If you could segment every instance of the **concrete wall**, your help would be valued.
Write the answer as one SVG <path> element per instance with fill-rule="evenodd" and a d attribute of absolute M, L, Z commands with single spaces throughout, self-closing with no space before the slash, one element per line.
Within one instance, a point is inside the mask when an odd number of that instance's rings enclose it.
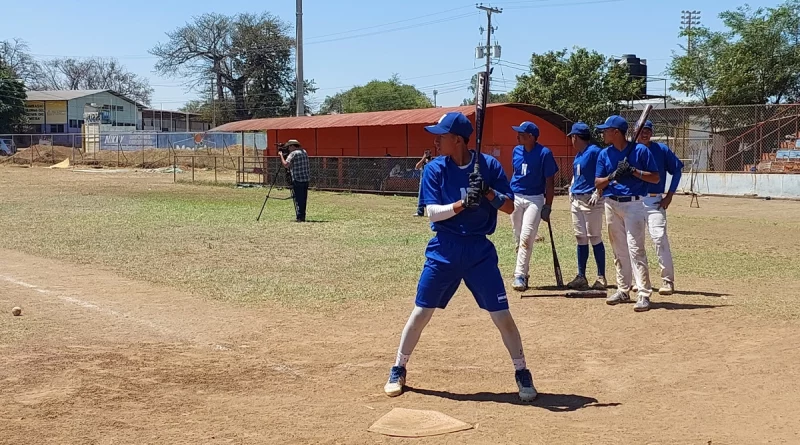
<path fill-rule="evenodd" d="M 800 199 L 800 175 L 788 174 L 753 173 L 723 173 L 709 172 L 707 173 L 697 173 L 694 182 L 694 190 L 699 193 L 704 194 L 734 196 L 750 196 Z M 691 176 L 689 172 L 685 172 L 682 177 L 679 189 L 686 192 L 690 191 L 690 182 Z"/>

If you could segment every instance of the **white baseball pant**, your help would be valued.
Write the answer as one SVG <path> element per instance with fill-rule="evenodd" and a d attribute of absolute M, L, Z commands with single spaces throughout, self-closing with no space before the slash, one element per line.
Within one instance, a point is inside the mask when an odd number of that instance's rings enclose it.
<path fill-rule="evenodd" d="M 596 205 L 590 206 L 588 202 L 592 194 L 579 194 L 577 195 L 571 195 L 572 199 L 570 207 L 574 231 L 578 245 L 596 245 L 602 242 L 602 230 L 604 214 L 604 203 L 605 199 L 601 197 Z"/>
<path fill-rule="evenodd" d="M 639 295 L 649 297 L 652 293 L 647 257 L 645 247 L 646 217 L 645 209 L 640 199 L 627 202 L 619 202 L 606 197 L 605 208 L 605 215 L 608 228 L 609 238 L 613 251 L 617 286 L 619 290 L 628 291 L 632 290 L 632 280 L 635 279 Z"/>
<path fill-rule="evenodd" d="M 515 277 L 519 276 L 526 277 L 529 275 L 529 265 L 534 242 L 541 219 L 541 210 L 545 203 L 545 198 L 543 194 L 539 195 L 527 195 L 515 194 L 514 202 L 515 206 L 511 216 L 511 220 L 514 234 L 515 242 L 518 248 L 516 265 L 514 275 Z"/>
<path fill-rule="evenodd" d="M 655 248 L 661 272 L 661 277 L 663 281 L 674 283 L 674 266 L 667 231 L 667 223 L 666 210 L 658 208 L 663 196 L 659 194 L 655 196 L 650 195 L 643 198 L 643 202 L 647 218 L 647 224 L 650 235 L 655 245 Z"/>

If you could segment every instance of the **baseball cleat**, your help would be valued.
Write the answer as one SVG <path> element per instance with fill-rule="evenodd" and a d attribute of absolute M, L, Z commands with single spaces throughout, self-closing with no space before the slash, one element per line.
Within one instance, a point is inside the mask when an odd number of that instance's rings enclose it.
<path fill-rule="evenodd" d="M 643 296 L 639 296 L 637 301 L 633 309 L 637 312 L 641 312 L 648 311 L 650 308 L 650 302 L 649 297 Z"/>
<path fill-rule="evenodd" d="M 517 370 L 515 374 L 515 379 L 518 386 L 520 401 L 527 402 L 535 400 L 538 395 L 533 383 L 533 379 L 531 373 L 528 369 Z"/>
<path fill-rule="evenodd" d="M 403 391 L 406 379 L 406 367 L 394 366 L 391 369 L 389 378 L 384 388 L 386 395 L 390 397 L 395 397 L 401 395 Z"/>
<path fill-rule="evenodd" d="M 528 289 L 528 277 L 516 276 L 514 279 L 513 284 L 512 286 L 514 290 L 520 291 L 524 291 Z"/>
<path fill-rule="evenodd" d="M 674 285 L 672 282 L 664 281 L 663 286 L 659 289 L 658 293 L 661 295 L 672 295 L 674 291 Z"/>
<path fill-rule="evenodd" d="M 617 290 L 614 294 L 610 295 L 606 300 L 607 305 L 615 305 L 621 303 L 630 302 L 630 296 L 628 292 L 621 290 Z"/>
<path fill-rule="evenodd" d="M 574 279 L 567 284 L 567 288 L 579 290 L 580 289 L 584 289 L 588 287 L 588 282 L 585 276 L 577 275 Z"/>
<path fill-rule="evenodd" d="M 600 290 L 606 290 L 607 288 L 607 282 L 605 277 L 603 276 L 598 276 L 596 280 L 592 286 L 593 289 Z"/>

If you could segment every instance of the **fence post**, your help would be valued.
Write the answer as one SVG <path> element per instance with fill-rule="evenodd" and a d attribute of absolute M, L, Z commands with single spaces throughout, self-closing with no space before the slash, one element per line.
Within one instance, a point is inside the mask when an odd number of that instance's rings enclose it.
<path fill-rule="evenodd" d="M 215 185 L 217 182 L 217 157 L 215 154 L 213 158 L 214 160 L 214 178 Z"/>
<path fill-rule="evenodd" d="M 175 184 L 177 180 L 176 176 L 177 162 L 177 156 L 175 153 L 171 153 L 173 156 L 173 181 Z"/>
<path fill-rule="evenodd" d="M 193 184 L 195 180 L 195 156 L 196 155 L 192 154 L 192 180 Z"/>

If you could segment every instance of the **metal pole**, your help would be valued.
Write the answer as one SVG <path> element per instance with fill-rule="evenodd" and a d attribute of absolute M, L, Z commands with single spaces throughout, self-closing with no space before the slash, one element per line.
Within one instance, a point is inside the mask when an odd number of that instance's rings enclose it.
<path fill-rule="evenodd" d="M 302 116 L 305 114 L 304 105 L 304 93 L 303 70 L 303 45 L 302 22 L 302 0 L 296 0 L 296 11 L 297 17 L 296 30 L 297 34 L 296 38 L 297 42 L 296 55 L 296 67 L 297 71 L 296 88 L 296 116 Z"/>

